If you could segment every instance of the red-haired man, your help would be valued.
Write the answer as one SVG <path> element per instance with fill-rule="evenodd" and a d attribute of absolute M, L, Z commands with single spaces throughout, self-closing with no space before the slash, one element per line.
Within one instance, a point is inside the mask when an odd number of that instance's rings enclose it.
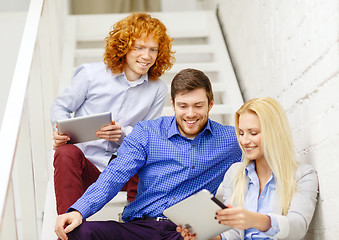
<path fill-rule="evenodd" d="M 103 62 L 84 64 L 77 68 L 70 84 L 54 102 L 51 109 L 51 120 L 54 130 L 53 137 L 54 141 L 53 146 L 55 150 L 54 163 L 54 182 L 58 214 L 64 213 L 85 191 L 98 177 L 108 164 L 115 158 L 117 150 L 125 137 L 131 132 L 135 124 L 142 120 L 155 119 L 161 115 L 167 90 L 166 84 L 158 78 L 165 72 L 172 67 L 174 59 L 171 49 L 172 40 L 166 32 L 166 28 L 162 22 L 146 13 L 134 13 L 114 24 L 109 34 L 105 39 L 106 44 Z M 59 135 L 56 129 L 56 121 L 63 119 L 70 118 L 73 112 L 75 117 L 100 113 L 111 112 L 114 120 L 111 125 L 102 128 L 96 133 L 100 140 L 77 144 L 66 144 L 71 139 L 65 135 Z M 127 200 L 131 202 L 135 199 L 138 180 L 138 176 L 134 175 L 123 189 L 127 189 Z"/>

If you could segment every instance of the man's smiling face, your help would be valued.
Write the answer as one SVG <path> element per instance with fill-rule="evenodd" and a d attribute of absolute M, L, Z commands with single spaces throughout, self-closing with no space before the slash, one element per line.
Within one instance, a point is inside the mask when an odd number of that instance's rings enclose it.
<path fill-rule="evenodd" d="M 142 75 L 146 74 L 156 61 L 158 52 L 158 42 L 155 41 L 151 35 L 150 35 L 144 39 L 138 39 L 134 42 L 133 46 L 133 50 L 126 54 L 126 64 L 124 68 L 124 71 L 128 80 L 133 81 L 137 80 Z"/>
<path fill-rule="evenodd" d="M 174 102 L 172 99 L 172 106 L 174 110 L 177 124 L 179 131 L 182 135 L 188 138 L 194 138 L 203 130 L 207 123 L 209 115 L 209 112 L 213 105 L 213 99 L 209 104 L 206 92 L 203 88 L 199 88 L 194 90 L 186 92 L 179 92 L 175 97 Z"/>

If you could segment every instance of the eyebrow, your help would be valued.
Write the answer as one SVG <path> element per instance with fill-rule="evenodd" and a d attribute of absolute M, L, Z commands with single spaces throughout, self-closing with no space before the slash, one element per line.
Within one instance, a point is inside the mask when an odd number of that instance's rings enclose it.
<path fill-rule="evenodd" d="M 202 101 L 194 103 L 194 105 L 206 103 L 206 101 Z M 183 102 L 176 102 L 176 104 L 187 104 L 189 103 Z"/>
<path fill-rule="evenodd" d="M 245 130 L 254 131 L 252 130 L 257 131 L 261 130 L 258 128 L 257 128 L 250 128 Z M 241 131 L 245 131 L 240 128 L 239 129 Z"/>
<path fill-rule="evenodd" d="M 134 42 L 133 46 L 138 46 L 147 47 L 145 44 L 139 43 Z M 151 46 L 148 48 L 159 48 L 159 46 L 157 46 L 153 45 L 155 46 Z"/>

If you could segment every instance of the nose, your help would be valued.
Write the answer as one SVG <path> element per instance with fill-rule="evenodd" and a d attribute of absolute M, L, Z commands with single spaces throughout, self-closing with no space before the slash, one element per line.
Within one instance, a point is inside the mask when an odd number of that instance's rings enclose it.
<path fill-rule="evenodd" d="M 145 59 L 150 59 L 151 58 L 150 49 L 145 48 L 143 52 L 142 57 Z"/>
<path fill-rule="evenodd" d="M 245 145 L 251 142 L 250 141 L 250 140 L 248 136 L 246 135 L 248 134 L 244 134 L 240 136 L 240 141 L 241 145 Z"/>
<path fill-rule="evenodd" d="M 186 113 L 187 117 L 194 117 L 195 116 L 195 112 L 193 108 L 191 107 L 189 107 Z"/>

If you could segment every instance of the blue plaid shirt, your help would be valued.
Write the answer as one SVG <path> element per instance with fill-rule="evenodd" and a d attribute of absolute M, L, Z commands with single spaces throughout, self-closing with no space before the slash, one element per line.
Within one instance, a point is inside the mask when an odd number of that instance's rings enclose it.
<path fill-rule="evenodd" d="M 193 140 L 188 139 L 180 134 L 174 117 L 161 117 L 156 120 L 152 120 L 140 122 L 135 126 L 131 134 L 127 136 L 118 151 L 118 157 L 107 166 L 96 182 L 91 185 L 84 194 L 70 209 L 78 210 L 82 214 L 83 218 L 87 218 L 99 210 L 117 194 L 130 177 L 138 172 L 139 178 L 138 193 L 135 200 L 125 208 L 122 219 L 126 222 L 143 216 L 156 217 L 163 217 L 163 210 L 201 190 L 206 189 L 215 194 L 222 180 L 227 169 L 235 162 L 241 161 L 241 151 L 238 145 L 234 127 L 222 125 L 213 121 L 209 120 L 204 130 L 197 135 Z"/>

